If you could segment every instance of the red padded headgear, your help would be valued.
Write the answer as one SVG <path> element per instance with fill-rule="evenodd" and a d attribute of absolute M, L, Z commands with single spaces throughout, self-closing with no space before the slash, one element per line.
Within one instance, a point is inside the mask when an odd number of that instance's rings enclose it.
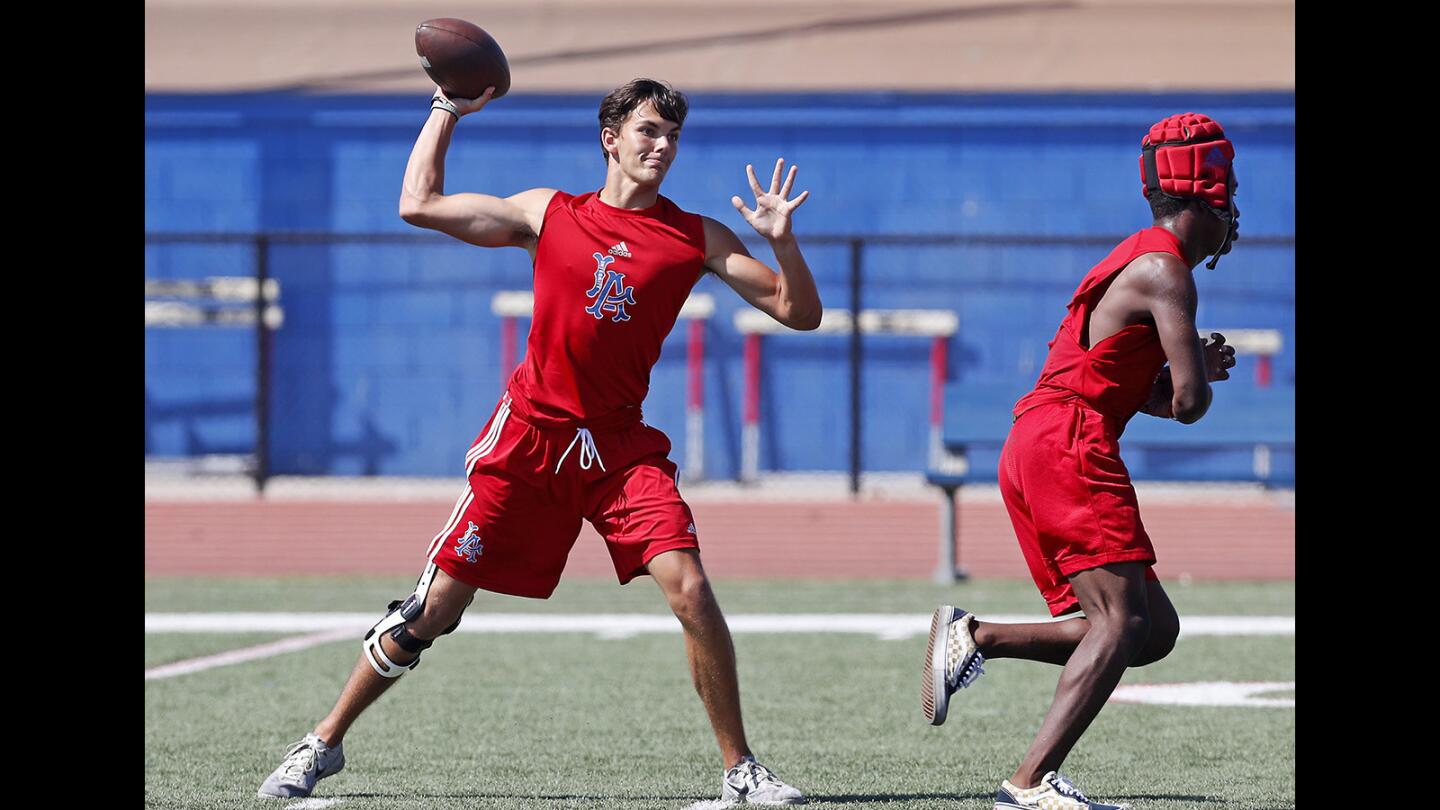
<path fill-rule="evenodd" d="M 1153 125 L 1143 140 L 1140 167 L 1144 194 L 1147 198 L 1157 190 L 1169 197 L 1201 199 L 1222 215 L 1230 210 L 1234 187 L 1232 167 L 1235 151 L 1219 123 L 1202 114 L 1184 113 L 1167 118 Z"/>

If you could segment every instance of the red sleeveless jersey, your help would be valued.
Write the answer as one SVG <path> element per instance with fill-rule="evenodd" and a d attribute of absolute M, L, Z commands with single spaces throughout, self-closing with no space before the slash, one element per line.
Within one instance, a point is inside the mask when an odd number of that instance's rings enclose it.
<path fill-rule="evenodd" d="M 592 428 L 616 427 L 641 421 L 640 407 L 648 391 L 650 373 L 687 297 L 703 271 L 705 243 L 701 216 L 683 211 L 662 195 L 650 209 L 619 209 L 601 202 L 597 192 L 574 196 L 558 191 L 547 206 L 534 263 L 534 310 L 525 359 L 511 378 L 510 390 L 516 411 L 536 424 L 560 427 L 579 423 Z"/>
<path fill-rule="evenodd" d="M 1167 359 L 1153 323 L 1131 324 L 1087 349 L 1082 340 L 1092 310 L 1119 272 L 1136 258 L 1147 253 L 1169 253 L 1183 259 L 1178 238 L 1162 228 L 1153 227 L 1128 237 L 1086 275 L 1068 305 L 1068 312 L 1049 346 L 1050 350 L 1035 389 L 1017 401 L 1013 412 L 1016 417 L 1039 405 L 1078 398 L 1095 411 L 1119 419 L 1122 427 L 1149 398 L 1155 378 Z"/>

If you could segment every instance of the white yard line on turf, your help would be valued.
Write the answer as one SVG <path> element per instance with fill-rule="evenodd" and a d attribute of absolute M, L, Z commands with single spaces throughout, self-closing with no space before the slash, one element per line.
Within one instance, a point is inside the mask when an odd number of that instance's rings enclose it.
<path fill-rule="evenodd" d="M 309 798 L 285 805 L 285 810 L 319 810 L 339 804 L 342 800 L 338 799 L 321 799 Z"/>
<path fill-rule="evenodd" d="M 379 616 L 369 613 L 146 613 L 145 633 L 360 632 L 373 625 Z M 583 633 L 605 638 L 620 639 L 648 633 L 675 633 L 681 630 L 678 621 L 670 614 L 552 614 L 492 613 L 466 615 L 456 633 Z M 731 633 L 854 633 L 872 635 L 889 641 L 927 635 L 931 616 L 910 614 L 732 614 L 726 617 Z M 1181 636 L 1294 635 L 1294 616 L 1193 616 L 1181 618 Z M 1047 616 L 1012 614 L 980 614 L 979 619 L 1003 623 L 1055 621 Z"/>
<path fill-rule="evenodd" d="M 1116 688 L 1109 699 L 1114 702 L 1166 705 L 1199 706 L 1282 707 L 1295 707 L 1294 697 L 1265 697 L 1265 693 L 1295 690 L 1295 681 L 1284 682 L 1207 682 L 1140 684 L 1123 684 Z"/>
<path fill-rule="evenodd" d="M 699 801 L 682 808 L 682 810 L 723 810 L 734 806 L 737 802 L 718 800 L 707 800 Z"/>
<path fill-rule="evenodd" d="M 341 640 L 360 639 L 379 617 L 370 613 L 146 613 L 145 633 L 301 633 L 305 635 L 146 669 L 146 680 L 165 678 L 258 659 Z M 492 613 L 466 615 L 456 632 L 528 634 L 553 633 L 586 633 L 602 639 L 624 639 L 647 633 L 681 633 L 679 622 L 669 614 L 552 614 Z M 928 635 L 930 616 L 906 614 L 735 614 L 726 618 L 732 633 L 848 633 L 872 635 L 884 640 L 901 640 Z M 1183 616 L 1181 636 L 1295 635 L 1294 616 Z M 1003 623 L 1050 622 L 1051 617 L 1016 614 L 991 614 L 980 619 Z"/>
<path fill-rule="evenodd" d="M 353 628 L 347 627 L 343 629 L 332 629 L 306 635 L 181 661 L 155 667 L 145 671 L 145 680 L 167 678 L 227 665 L 266 658 L 286 652 L 295 651 L 334 641 L 356 637 Z"/>

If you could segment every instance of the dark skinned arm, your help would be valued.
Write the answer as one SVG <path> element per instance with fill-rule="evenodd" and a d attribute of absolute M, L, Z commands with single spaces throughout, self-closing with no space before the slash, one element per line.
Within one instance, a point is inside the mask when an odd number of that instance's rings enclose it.
<path fill-rule="evenodd" d="M 1168 370 L 1169 417 L 1190 425 L 1203 417 L 1210 405 L 1212 397 L 1207 374 L 1204 349 L 1196 331 L 1195 321 L 1198 299 L 1191 269 L 1175 256 L 1158 253 L 1141 257 L 1133 268 L 1137 289 L 1155 324 L 1169 365 L 1156 380 L 1157 389 L 1144 409 L 1149 414 L 1164 415 L 1164 396 Z"/>

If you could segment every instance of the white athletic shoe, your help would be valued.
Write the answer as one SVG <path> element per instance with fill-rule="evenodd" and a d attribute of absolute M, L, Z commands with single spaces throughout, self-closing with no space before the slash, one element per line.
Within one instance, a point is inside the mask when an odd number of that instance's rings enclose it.
<path fill-rule="evenodd" d="M 1006 779 L 997 792 L 994 810 L 1027 810 L 1031 808 L 1042 810 L 1128 810 L 1129 806 L 1124 804 L 1116 805 L 1100 803 L 1089 799 L 1065 777 L 1056 771 L 1046 773 L 1039 786 L 1023 789 L 1017 788 Z"/>
<path fill-rule="evenodd" d="M 312 733 L 307 735 L 288 749 L 279 767 L 264 781 L 257 794 L 260 798 L 300 798 L 310 796 L 317 781 L 341 771 L 345 764 L 343 744 L 332 747 L 328 746 L 317 736 Z"/>
<path fill-rule="evenodd" d="M 947 715 L 949 698 L 956 690 L 969 686 L 983 673 L 984 656 L 979 651 L 971 631 L 972 614 L 958 608 L 946 605 L 936 609 L 933 614 L 923 671 L 921 693 L 923 714 L 932 725 L 944 724 Z"/>
<path fill-rule="evenodd" d="M 795 805 L 805 803 L 805 798 L 801 792 L 783 782 L 771 771 L 748 755 L 723 775 L 721 800 L 757 804 Z"/>

